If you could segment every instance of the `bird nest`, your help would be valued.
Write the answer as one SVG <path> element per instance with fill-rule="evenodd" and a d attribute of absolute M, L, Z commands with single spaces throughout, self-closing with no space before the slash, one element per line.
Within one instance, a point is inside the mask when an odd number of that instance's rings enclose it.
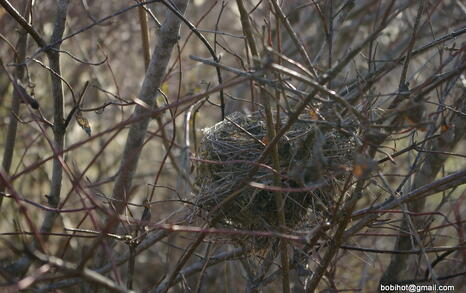
<path fill-rule="evenodd" d="M 205 130 L 198 152 L 197 174 L 195 182 L 200 190 L 194 201 L 198 209 L 195 214 L 202 216 L 211 215 L 215 208 L 216 226 L 252 231 L 282 231 L 278 220 L 275 193 L 268 188 L 257 188 L 275 186 L 274 173 L 279 172 L 286 227 L 290 229 L 297 229 L 309 225 L 325 212 L 325 208 L 332 199 L 338 187 L 345 169 L 350 164 L 355 144 L 353 136 L 348 132 L 330 126 L 322 120 L 318 121 L 307 115 L 301 115 L 299 118 L 278 142 L 279 170 L 274 170 L 270 155 L 251 177 L 250 173 L 267 144 L 267 128 L 263 112 L 256 112 L 249 115 L 234 113 L 224 120 Z M 239 189 L 243 190 L 231 200 L 218 209 L 217 205 Z M 280 117 L 281 126 L 285 124 L 288 118 L 285 114 Z M 257 238 L 252 241 L 257 245 Z M 320 186 L 314 189 L 309 186 Z"/>

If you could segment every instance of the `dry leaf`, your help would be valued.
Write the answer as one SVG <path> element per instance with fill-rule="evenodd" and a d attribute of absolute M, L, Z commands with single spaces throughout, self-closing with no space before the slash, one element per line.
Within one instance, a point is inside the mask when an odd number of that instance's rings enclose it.
<path fill-rule="evenodd" d="M 364 169 L 363 165 L 355 165 L 352 172 L 354 176 L 359 178 L 360 177 L 363 175 Z"/>
<path fill-rule="evenodd" d="M 352 173 L 355 177 L 360 178 L 369 176 L 371 172 L 377 169 L 377 162 L 369 158 L 359 154 L 355 157 Z"/>
<path fill-rule="evenodd" d="M 319 120 L 319 116 L 315 109 L 311 108 L 308 112 L 310 116 L 312 119 L 313 120 Z"/>
<path fill-rule="evenodd" d="M 269 142 L 268 136 L 264 136 L 262 140 L 261 141 L 265 144 L 263 145 L 267 145 Z"/>
<path fill-rule="evenodd" d="M 75 117 L 78 124 L 88 135 L 89 136 L 91 136 L 91 128 L 88 120 L 82 115 L 81 111 L 77 111 L 76 115 Z"/>

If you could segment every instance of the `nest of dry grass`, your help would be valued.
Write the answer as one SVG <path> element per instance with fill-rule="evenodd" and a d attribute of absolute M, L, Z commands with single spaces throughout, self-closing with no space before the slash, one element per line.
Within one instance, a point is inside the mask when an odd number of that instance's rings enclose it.
<path fill-rule="evenodd" d="M 253 164 L 264 150 L 267 132 L 264 114 L 260 111 L 248 115 L 234 113 L 221 122 L 205 130 L 198 152 L 199 161 L 197 165 L 196 183 L 200 191 L 196 197 L 197 214 L 204 216 L 235 190 L 247 186 L 244 191 L 217 211 L 219 220 L 217 226 L 243 229 L 251 231 L 278 231 L 279 227 L 275 197 L 272 191 L 251 187 L 245 180 Z M 309 224 L 324 213 L 325 207 L 332 199 L 342 179 L 343 170 L 351 163 L 355 144 L 353 136 L 347 131 L 339 130 L 322 121 L 313 120 L 309 115 L 301 115 L 298 120 L 281 139 L 278 145 L 280 164 L 281 188 L 300 188 L 321 183 L 321 187 L 313 191 L 283 192 L 286 228 L 297 229 Z M 268 186 L 274 185 L 272 168 L 260 167 L 250 180 Z M 282 124 L 286 123 L 286 114 L 280 118 Z M 264 164 L 272 166 L 271 159 Z"/>

